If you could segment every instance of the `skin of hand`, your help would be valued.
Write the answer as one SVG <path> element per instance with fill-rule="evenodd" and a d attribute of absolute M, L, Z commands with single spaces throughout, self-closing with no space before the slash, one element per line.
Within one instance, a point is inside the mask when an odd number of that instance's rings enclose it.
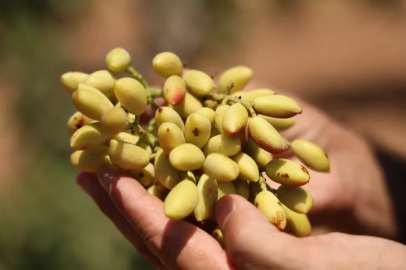
<path fill-rule="evenodd" d="M 114 223 L 122 233 L 150 263 L 159 269 L 358 269 L 402 269 L 406 267 L 406 248 L 400 244 L 388 240 L 365 236 L 353 236 L 337 233 L 315 236 L 299 239 L 288 234 L 279 232 L 256 208 L 239 196 L 225 196 L 216 205 L 216 219 L 224 234 L 227 249 L 223 250 L 213 238 L 202 230 L 184 221 L 171 221 L 163 214 L 163 202 L 152 196 L 135 180 L 116 168 L 105 168 L 99 174 L 81 173 L 78 177 L 77 182 L 87 194 L 91 196 L 100 208 Z M 331 162 L 331 174 L 311 172 L 311 181 L 306 187 L 314 196 L 314 208 L 311 214 L 319 223 L 324 222 L 320 217 L 331 211 L 330 222 L 340 230 L 354 231 L 353 224 L 361 224 L 355 227 L 368 227 L 368 231 L 391 235 L 396 233 L 390 204 L 382 175 L 367 144 L 359 137 L 335 124 L 322 114 L 309 106 L 301 104 L 304 111 L 303 115 L 298 116 L 296 126 L 284 134 L 288 139 L 299 138 L 311 140 L 322 146 L 328 154 Z M 344 222 L 333 224 L 335 215 Z"/>

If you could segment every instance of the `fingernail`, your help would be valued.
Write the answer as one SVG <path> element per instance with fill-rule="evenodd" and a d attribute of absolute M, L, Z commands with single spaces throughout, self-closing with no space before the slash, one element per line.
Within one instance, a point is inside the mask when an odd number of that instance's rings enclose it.
<path fill-rule="evenodd" d="M 123 171 L 116 167 L 107 167 L 100 169 L 97 174 L 100 184 L 103 186 L 106 191 L 109 191 L 112 184 L 114 182 L 121 176 L 125 175 L 125 173 Z"/>
<path fill-rule="evenodd" d="M 216 204 L 216 216 L 217 222 L 221 229 L 223 229 L 226 225 L 228 219 L 231 215 L 236 209 L 236 204 L 233 199 L 232 196 L 227 196 L 223 198 Z"/>

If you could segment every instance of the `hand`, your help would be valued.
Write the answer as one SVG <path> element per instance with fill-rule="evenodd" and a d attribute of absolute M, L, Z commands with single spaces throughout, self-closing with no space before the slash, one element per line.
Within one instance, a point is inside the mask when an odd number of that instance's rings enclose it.
<path fill-rule="evenodd" d="M 81 173 L 78 177 L 77 182 L 94 200 L 104 214 L 108 216 L 127 239 L 135 246 L 139 253 L 158 269 L 191 269 L 195 270 L 218 269 L 293 269 L 400 269 L 406 268 L 406 248 L 399 244 L 388 240 L 364 236 L 351 236 L 337 233 L 300 239 L 278 231 L 254 206 L 241 197 L 234 195 L 225 197 L 218 201 L 216 208 L 216 219 L 224 235 L 227 249 L 223 250 L 214 238 L 198 228 L 184 221 L 170 221 L 163 213 L 163 203 L 158 199 L 149 195 L 143 187 L 135 180 L 122 174 L 118 169 L 108 168 L 101 171 L 98 178 L 95 174 Z"/>
<path fill-rule="evenodd" d="M 316 233 L 331 231 L 338 231 L 356 234 L 367 234 L 395 238 L 397 230 L 393 210 L 383 174 L 375 159 L 374 155 L 366 141 L 354 133 L 329 118 L 321 112 L 297 98 L 295 98 L 303 109 L 303 114 L 295 116 L 296 124 L 291 128 L 282 134 L 289 140 L 301 138 L 312 141 L 320 145 L 329 156 L 331 168 L 330 173 L 321 173 L 310 170 L 311 181 L 303 187 L 311 192 L 314 199 L 314 206 L 309 214 Z M 291 153 L 287 153 L 288 157 L 299 162 Z"/>

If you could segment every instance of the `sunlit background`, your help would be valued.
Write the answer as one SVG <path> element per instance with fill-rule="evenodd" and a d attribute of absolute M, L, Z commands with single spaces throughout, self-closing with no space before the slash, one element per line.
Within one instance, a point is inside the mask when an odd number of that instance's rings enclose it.
<path fill-rule="evenodd" d="M 170 0 L 143 1 L 120 0 L 0 0 L 0 266 L 1 270 L 53 269 L 97 270 L 110 269 L 151 269 L 75 184 L 76 170 L 69 164 L 69 137 L 66 130 L 66 120 L 75 111 L 69 95 L 58 82 L 62 73 L 73 70 L 91 72 L 105 68 L 105 55 L 111 49 L 118 46 L 125 48 L 132 54 L 133 65 L 153 83 L 163 82 L 152 72 L 151 61 L 154 55 L 162 50 L 175 52 L 192 67 L 201 69 L 212 75 L 230 66 L 241 64 L 253 67 L 255 81 L 265 87 L 287 90 L 318 106 L 335 118 L 360 132 L 388 157 L 401 164 L 406 157 L 406 0 L 323 0 L 311 1 L 289 0 Z"/>

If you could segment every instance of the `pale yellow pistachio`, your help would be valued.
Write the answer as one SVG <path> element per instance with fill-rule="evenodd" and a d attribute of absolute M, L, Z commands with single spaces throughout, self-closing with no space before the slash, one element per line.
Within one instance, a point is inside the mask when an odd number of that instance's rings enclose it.
<path fill-rule="evenodd" d="M 273 126 L 276 130 L 281 131 L 283 131 L 291 127 L 295 124 L 295 122 L 294 118 L 286 118 L 286 119 L 270 117 L 262 115 L 257 115 L 260 117 L 264 119 Z"/>
<path fill-rule="evenodd" d="M 216 110 L 215 122 L 215 126 L 221 134 L 222 132 L 223 134 L 223 122 L 224 116 L 226 112 L 230 107 L 231 106 L 225 105 L 220 105 Z"/>
<path fill-rule="evenodd" d="M 206 117 L 202 115 L 197 113 L 192 113 L 187 119 L 185 125 L 185 129 L 184 131 L 186 142 L 193 144 L 202 149 L 205 144 L 206 144 L 210 137 L 211 131 L 211 125 L 210 120 Z"/>
<path fill-rule="evenodd" d="M 86 79 L 90 76 L 88 74 L 80 72 L 67 72 L 62 75 L 60 79 L 62 84 L 66 91 L 72 93 L 77 90 L 79 82 L 80 83 L 85 83 Z"/>
<path fill-rule="evenodd" d="M 177 105 L 185 98 L 186 92 L 186 85 L 184 81 L 181 77 L 175 75 L 168 78 L 165 83 L 163 89 L 164 96 L 167 102 L 172 105 Z"/>
<path fill-rule="evenodd" d="M 231 93 L 242 90 L 248 83 L 252 77 L 253 75 L 253 70 L 247 67 L 243 66 L 237 66 L 224 71 L 220 76 L 218 82 L 218 89 L 219 93 L 223 93 L 226 92 L 228 86 L 229 87 L 233 82 L 233 86 L 231 89 L 230 93 Z"/>
<path fill-rule="evenodd" d="M 220 229 L 221 228 L 215 228 L 217 229 L 213 230 L 212 235 L 218 242 L 221 246 L 221 247 L 225 249 L 226 247 L 224 237 Z"/>
<path fill-rule="evenodd" d="M 293 233 L 295 235 L 298 237 L 303 237 L 310 236 L 311 232 L 311 225 L 309 220 L 306 214 L 300 214 L 293 211 L 289 209 L 289 208 L 282 204 L 286 217 L 287 223 L 286 227 L 287 226 Z"/>
<path fill-rule="evenodd" d="M 109 52 L 106 57 L 106 64 L 109 69 L 114 72 L 119 73 L 125 72 L 130 65 L 131 63 L 131 57 L 127 50 L 126 50 L 122 48 L 115 48 Z"/>
<path fill-rule="evenodd" d="M 262 191 L 261 187 L 259 182 L 250 182 L 249 185 L 249 201 L 254 204 L 256 196 Z"/>
<path fill-rule="evenodd" d="M 73 166 L 79 170 L 85 172 L 95 172 L 99 171 L 103 167 L 111 166 L 112 165 L 108 155 L 108 147 L 98 147 L 93 149 L 76 151 L 71 155 L 70 159 Z"/>
<path fill-rule="evenodd" d="M 103 114 L 100 120 L 102 133 L 108 136 L 113 136 L 121 132 L 126 128 L 128 124 L 127 115 L 123 109 L 121 108 L 116 107 L 108 110 Z"/>
<path fill-rule="evenodd" d="M 271 153 L 280 153 L 285 151 L 289 149 L 289 148 L 284 139 L 275 128 L 264 119 L 259 117 L 254 117 L 249 120 L 248 129 L 250 136 L 256 144 L 267 151 Z"/>
<path fill-rule="evenodd" d="M 109 156 L 111 161 L 114 165 L 119 167 L 125 170 L 139 170 L 146 167 L 150 161 L 150 157 L 148 152 L 142 148 L 133 144 L 124 142 L 112 139 L 109 145 Z"/>
<path fill-rule="evenodd" d="M 186 118 L 191 114 L 202 108 L 202 105 L 200 101 L 190 93 L 186 92 L 185 98 L 177 105 L 173 107 L 174 109 L 181 117 Z"/>
<path fill-rule="evenodd" d="M 177 125 L 182 131 L 183 133 L 184 129 L 184 123 L 182 119 L 178 113 L 176 111 L 169 107 L 161 107 L 156 111 L 155 115 L 155 119 L 158 129 L 162 123 L 167 122 L 171 122 Z"/>
<path fill-rule="evenodd" d="M 178 146 L 171 151 L 169 155 L 169 160 L 173 167 L 181 171 L 190 171 L 198 169 L 204 165 L 205 157 L 201 149 L 194 145 L 189 143 L 187 143 Z"/>
<path fill-rule="evenodd" d="M 257 165 L 255 161 L 248 155 L 244 153 L 240 152 L 232 158 L 237 164 L 239 168 L 239 179 L 247 180 L 248 181 L 253 182 L 257 182 L 259 177 L 259 170 Z"/>
<path fill-rule="evenodd" d="M 148 193 L 158 198 L 162 201 L 164 201 L 168 193 L 168 192 L 163 190 L 155 184 L 153 185 L 152 185 L 147 189 Z"/>
<path fill-rule="evenodd" d="M 111 138 L 101 133 L 101 127 L 99 122 L 95 122 L 82 127 L 75 132 L 72 136 L 70 140 L 70 145 L 72 149 L 77 150 L 85 150 L 101 146 L 107 142 Z"/>
<path fill-rule="evenodd" d="M 232 93 L 231 96 L 236 97 L 238 97 L 243 100 L 250 103 L 254 101 L 256 98 L 266 96 L 273 95 L 276 93 L 272 90 L 268 89 L 255 89 L 257 90 L 245 91 L 240 91 Z"/>
<path fill-rule="evenodd" d="M 218 105 L 218 102 L 213 100 L 208 99 L 203 102 L 204 106 L 209 108 L 215 110 Z"/>
<path fill-rule="evenodd" d="M 79 89 L 72 94 L 72 100 L 74 105 L 77 109 L 79 111 L 86 116 L 92 119 L 98 120 L 102 117 L 103 113 L 115 106 L 112 103 L 108 98 L 95 88 L 81 83 L 79 83 L 78 88 Z"/>
<path fill-rule="evenodd" d="M 125 77 L 120 79 L 115 82 L 114 87 L 114 92 L 117 98 L 121 105 L 131 113 L 135 115 L 139 115 L 146 111 L 147 103 L 147 99 L 146 92 L 144 87 L 141 83 L 136 80 L 132 78 Z"/>
<path fill-rule="evenodd" d="M 144 187 L 148 187 L 152 185 L 154 183 L 155 179 L 155 169 L 153 164 L 152 163 L 148 163 L 148 165 L 144 168 L 140 170 L 134 170 L 130 171 L 131 176 L 132 176 Z"/>
<path fill-rule="evenodd" d="M 209 139 L 208 141 L 204 147 L 203 151 L 206 156 L 212 153 L 218 153 L 222 154 L 226 156 L 232 156 L 240 152 L 241 148 L 241 143 L 238 137 L 231 137 L 225 134 L 219 134 Z"/>
<path fill-rule="evenodd" d="M 218 195 L 218 186 L 216 180 L 212 178 L 205 174 L 200 177 L 197 187 L 199 198 L 198 204 L 194 210 L 194 215 L 197 221 L 201 221 L 209 219 L 213 215 L 215 203 L 216 203 Z"/>
<path fill-rule="evenodd" d="M 166 122 L 162 124 L 161 124 L 159 128 L 158 129 L 158 140 L 160 145 L 164 151 L 164 152 L 168 154 L 176 147 L 180 145 L 185 143 L 185 139 L 184 135 L 182 131 L 176 124 L 170 122 Z"/>
<path fill-rule="evenodd" d="M 248 139 L 249 139 L 247 130 L 248 131 L 247 127 L 246 127 L 240 131 L 237 135 L 237 138 L 239 138 L 242 147 L 246 146 L 248 143 Z"/>
<path fill-rule="evenodd" d="M 232 181 L 238 178 L 239 172 L 239 168 L 236 162 L 230 158 L 224 155 L 216 153 L 212 153 L 207 156 L 204 162 L 203 169 L 207 175 L 214 178 L 218 181 L 226 182 L 227 181 Z"/>
<path fill-rule="evenodd" d="M 93 87 L 97 89 L 104 94 L 107 98 L 111 99 L 114 98 L 114 88 L 115 78 L 109 71 L 105 70 L 101 70 L 93 73 L 89 75 L 90 76 L 86 79 L 85 84 Z"/>
<path fill-rule="evenodd" d="M 301 187 L 286 186 L 282 185 L 277 189 L 277 195 L 279 200 L 290 209 L 298 213 L 302 214 L 306 214 L 310 210 L 313 205 L 313 199 L 311 195 L 308 191 Z"/>
<path fill-rule="evenodd" d="M 112 138 L 119 141 L 128 142 L 126 143 L 136 144 L 139 140 L 140 136 L 138 135 L 128 134 L 130 133 L 125 132 L 121 132 L 117 134 Z"/>
<path fill-rule="evenodd" d="M 67 127 L 69 135 L 73 135 L 77 130 L 85 125 L 86 125 L 93 121 L 92 119 L 84 115 L 80 112 L 75 112 L 69 119 L 67 123 Z"/>
<path fill-rule="evenodd" d="M 311 169 L 321 172 L 329 172 L 330 170 L 329 160 L 327 156 L 321 147 L 314 143 L 309 141 L 299 139 L 293 141 L 291 146 L 292 150 L 297 157 L 307 166 Z"/>
<path fill-rule="evenodd" d="M 243 105 L 239 103 L 235 103 L 235 104 L 228 108 L 224 114 L 222 124 L 223 131 L 228 135 L 233 137 L 238 135 L 238 133 L 246 127 L 248 120 L 248 114 L 247 110 Z"/>
<path fill-rule="evenodd" d="M 283 231 L 286 226 L 286 215 L 282 206 L 278 199 L 272 192 L 268 191 L 262 191 L 256 196 L 254 204 L 268 219 L 271 223 L 275 225 L 279 230 Z"/>
<path fill-rule="evenodd" d="M 185 73 L 184 72 L 183 78 L 185 82 L 188 89 L 192 92 L 197 95 L 206 95 L 210 93 L 214 88 L 214 83 L 211 77 L 205 73 L 197 70 L 190 70 Z"/>
<path fill-rule="evenodd" d="M 235 187 L 233 183 L 234 182 L 221 182 L 217 181 L 218 189 L 218 196 L 217 200 L 218 200 L 224 196 L 232 194 L 237 194 L 236 188 Z"/>
<path fill-rule="evenodd" d="M 243 197 L 248 200 L 249 198 L 250 192 L 249 188 L 249 184 L 247 181 L 243 180 L 236 180 L 232 182 L 234 185 L 236 190 L 236 194 L 237 194 Z M 227 181 L 226 183 L 228 183 Z"/>
<path fill-rule="evenodd" d="M 211 130 L 210 138 L 212 138 L 218 135 L 220 135 L 220 133 L 215 126 L 213 127 L 212 128 L 212 132 Z"/>
<path fill-rule="evenodd" d="M 167 217 L 173 220 L 181 220 L 193 213 L 198 203 L 199 197 L 198 190 L 195 183 L 191 181 L 187 180 L 183 180 L 176 185 L 169 193 L 166 198 L 164 202 L 164 212 Z"/>
<path fill-rule="evenodd" d="M 251 138 L 248 139 L 248 143 L 244 148 L 244 152 L 254 159 L 258 166 L 261 168 L 265 167 L 273 158 L 272 154 L 265 150 L 259 147 Z"/>
<path fill-rule="evenodd" d="M 181 76 L 182 74 L 183 69 L 183 65 L 179 57 L 173 53 L 169 52 L 162 52 L 164 53 L 157 54 L 153 59 L 152 64 L 154 69 L 157 74 L 166 78 L 174 75 Z"/>
<path fill-rule="evenodd" d="M 214 122 L 216 114 L 214 110 L 210 108 L 206 107 L 204 107 L 196 111 L 196 113 L 200 114 L 208 118 L 210 122 L 212 127 L 214 127 Z"/>
<path fill-rule="evenodd" d="M 304 185 L 310 181 L 310 176 L 308 170 L 303 166 L 291 160 L 278 158 L 271 161 L 266 165 L 266 175 L 274 181 L 283 185 L 292 186 L 300 186 Z"/>
<path fill-rule="evenodd" d="M 258 113 L 268 116 L 278 118 L 289 118 L 298 114 L 302 114 L 302 110 L 296 102 L 292 99 L 286 96 L 280 95 L 269 95 L 271 96 L 260 97 L 254 100 L 253 105 L 254 110 Z"/>
<path fill-rule="evenodd" d="M 172 166 L 169 160 L 169 155 L 164 152 L 163 150 L 159 150 L 157 153 L 154 161 L 156 177 L 159 183 L 164 187 L 168 189 L 171 189 L 178 183 L 179 179 L 179 171 Z"/>

